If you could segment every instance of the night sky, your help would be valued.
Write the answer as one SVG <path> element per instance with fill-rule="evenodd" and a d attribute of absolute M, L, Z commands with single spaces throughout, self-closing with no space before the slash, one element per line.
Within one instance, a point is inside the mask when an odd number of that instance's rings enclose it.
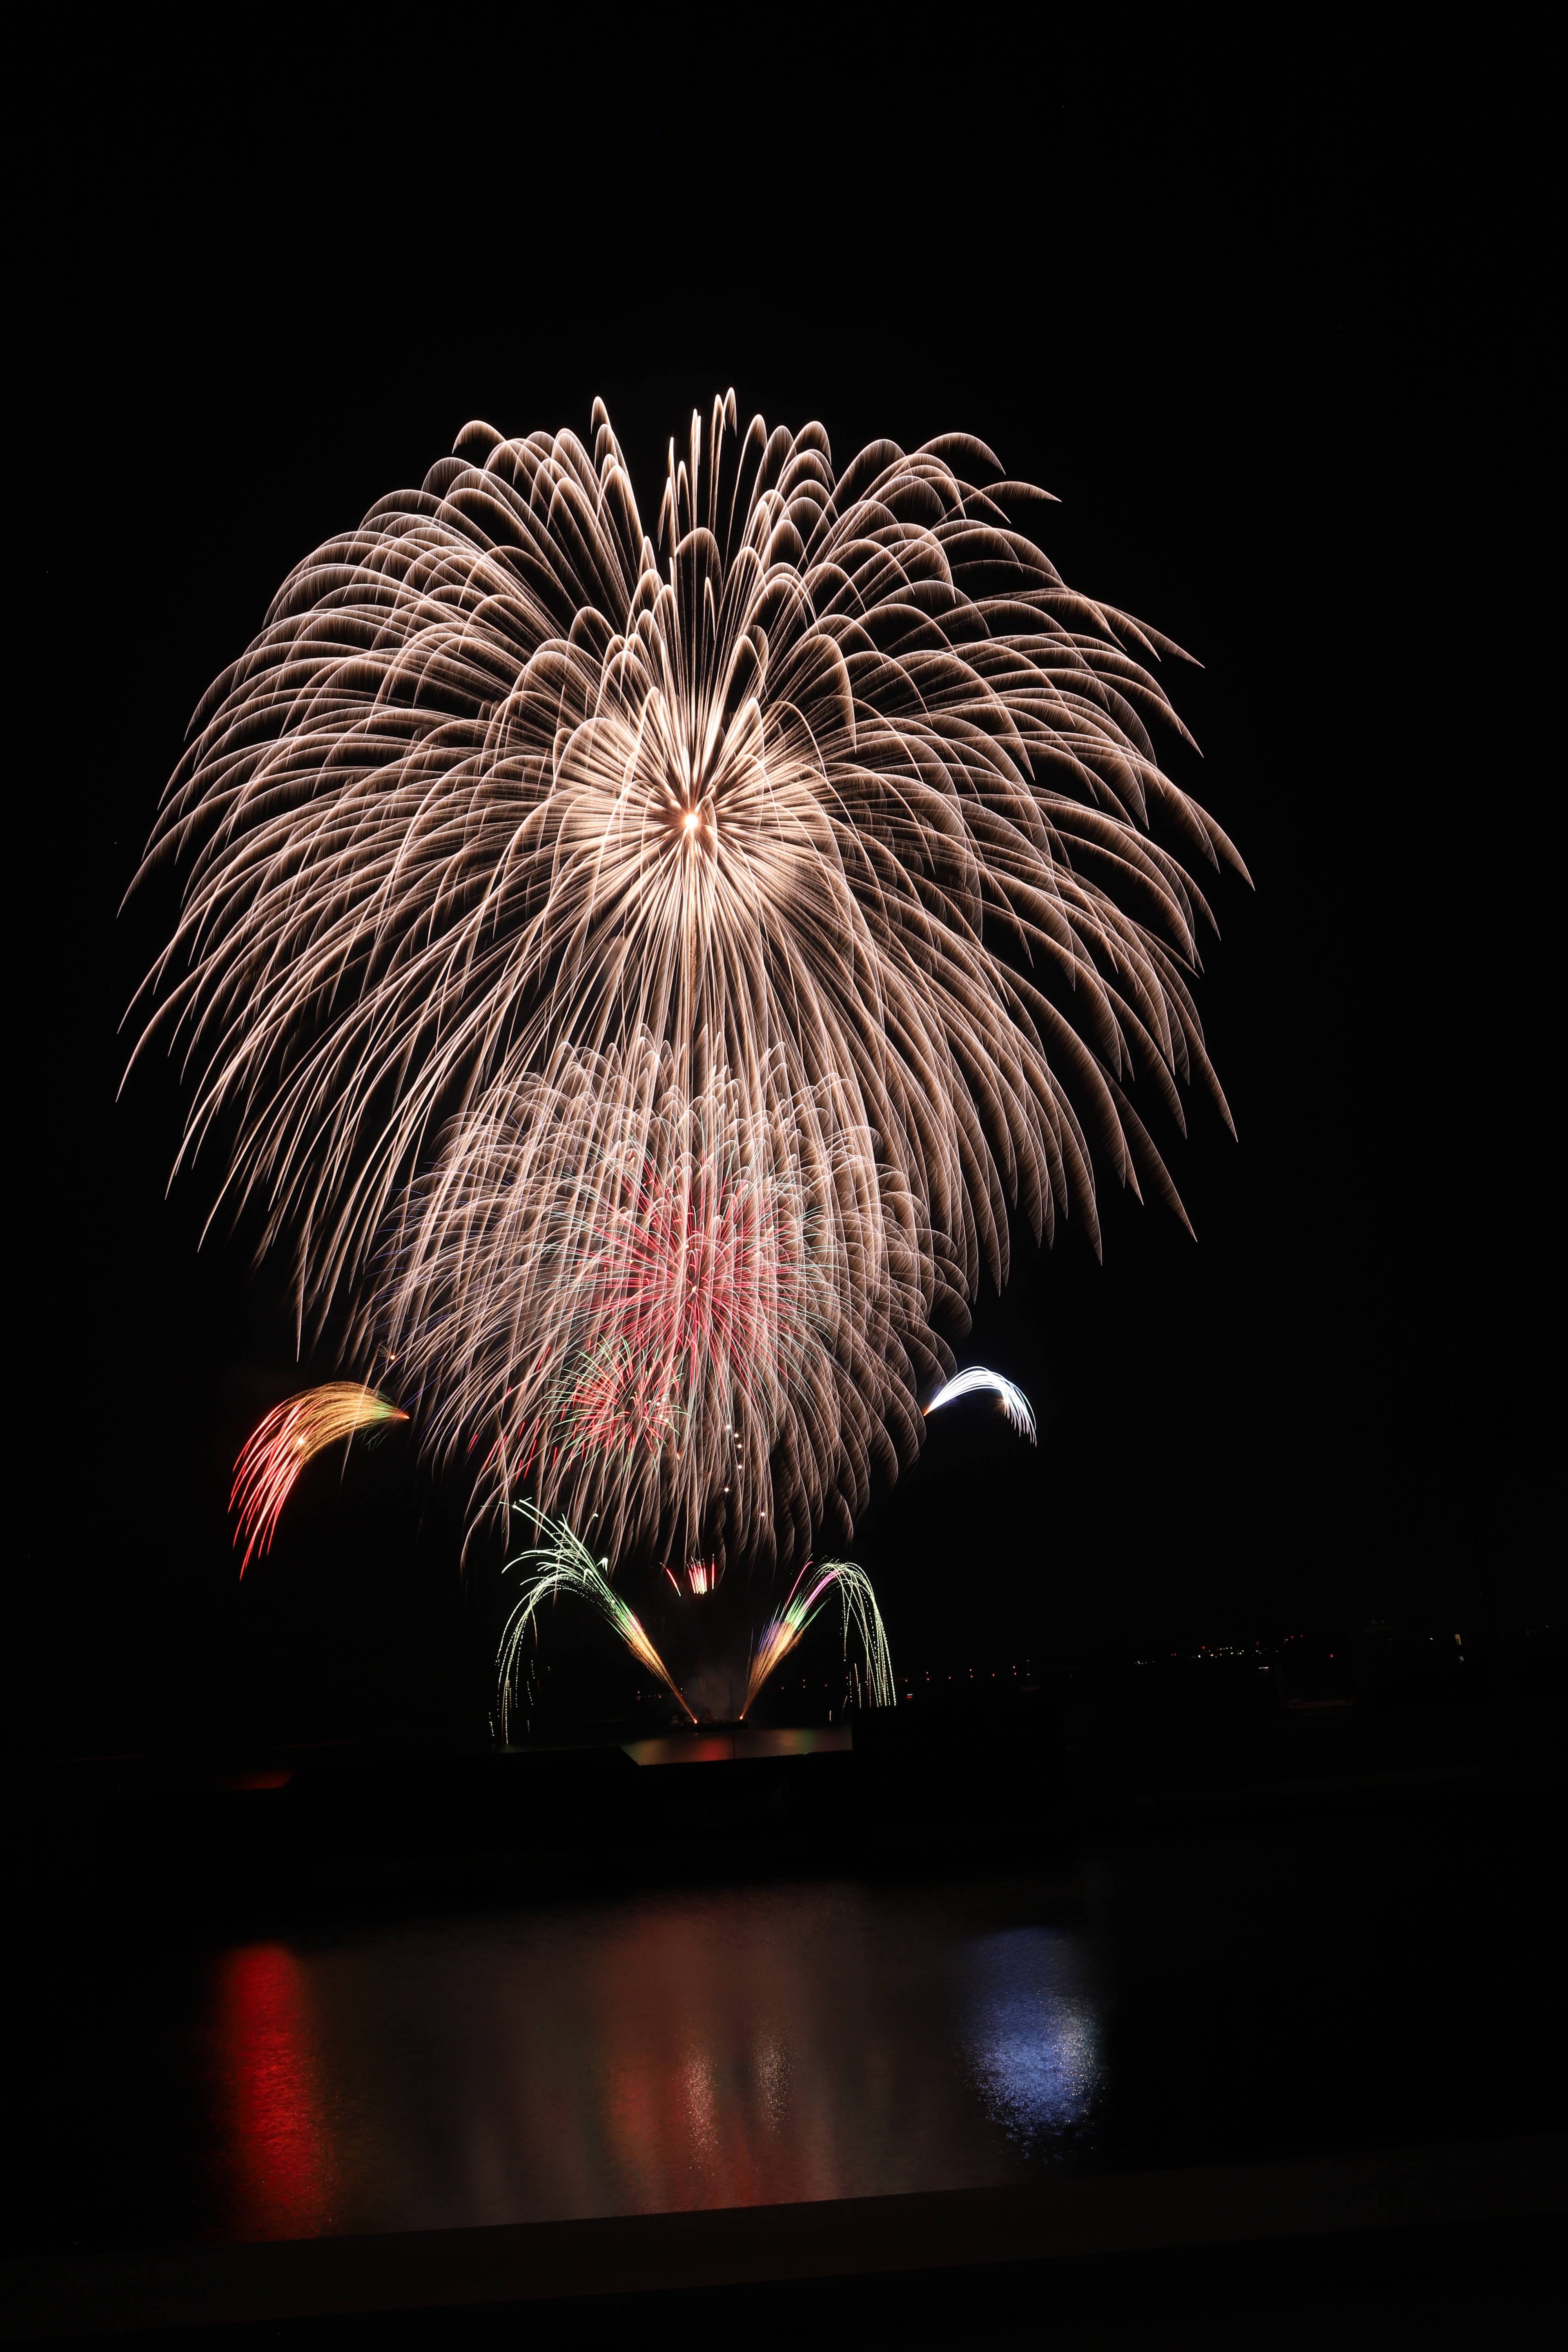
<path fill-rule="evenodd" d="M 210 108 L 153 103 L 154 67 L 134 60 L 124 110 L 106 79 L 38 163 L 28 225 L 26 416 L 18 448 L 28 640 L 19 677 L 25 854 L 13 870 L 14 1413 L 9 1736 L 78 1751 L 472 1725 L 495 1603 L 489 1569 L 458 1579 L 458 1496 L 435 1491 L 405 1446 L 309 1473 L 269 1559 L 237 1589 L 225 1513 L 233 1455 L 265 1408 L 334 1364 L 296 1365 L 281 1275 L 216 1228 L 197 1254 L 207 1182 L 163 1188 L 178 1135 L 178 1086 L 157 1063 L 115 1101 L 127 1046 L 116 1025 L 170 922 L 163 890 L 117 914 L 198 695 L 249 640 L 289 566 L 393 487 L 416 483 L 471 416 L 511 433 L 587 423 L 604 395 L 652 520 L 668 437 L 731 383 L 743 418 L 825 423 L 841 464 L 867 439 L 968 429 L 1062 499 L 1039 533 L 1065 578 L 1156 625 L 1200 660 L 1172 689 L 1205 754 L 1172 762 L 1241 847 L 1258 887 L 1223 880 L 1199 1005 L 1240 1140 L 1199 1102 L 1186 1142 L 1150 1118 L 1197 1233 L 1103 1191 L 1104 1265 L 1069 1224 L 1044 1260 L 1022 1236 L 1005 1298 L 983 1297 L 961 1356 L 1020 1380 L 1041 1416 L 1037 1454 L 973 1406 L 933 1427 L 925 1457 L 858 1531 L 900 1664 L 1056 1658 L 1398 1619 L 1476 1634 L 1549 1605 L 1546 1496 L 1557 1441 L 1540 1387 L 1559 1213 L 1532 1015 L 1547 958 L 1546 760 L 1531 667 L 1534 600 L 1515 548 L 1529 538 L 1544 427 L 1536 319 L 1418 90 L 1362 110 L 1303 71 L 1237 109 L 1223 82 L 1129 97 L 1113 72 L 1053 77 L 1044 60 L 929 59 L 910 79 L 843 72 L 832 101 L 732 110 L 724 137 L 578 124 L 562 95 L 508 114 L 500 62 L 462 103 L 410 54 L 374 89 L 335 88 L 265 133 Z"/>

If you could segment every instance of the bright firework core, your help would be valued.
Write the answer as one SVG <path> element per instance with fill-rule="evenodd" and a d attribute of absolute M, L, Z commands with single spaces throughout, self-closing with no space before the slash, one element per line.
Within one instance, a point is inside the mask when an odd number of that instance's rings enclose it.
<path fill-rule="evenodd" d="M 195 1083 L 182 1161 L 205 1143 L 226 1157 L 225 1198 L 264 1209 L 264 1244 L 291 1251 L 301 1318 L 373 1375 L 388 1364 L 429 1456 L 473 1483 L 476 1526 L 527 1497 L 622 1565 L 720 1580 L 738 1561 L 792 1572 L 920 1451 L 920 1394 L 948 1381 L 982 1275 L 1005 1279 L 1010 1208 L 1044 1241 L 1070 1211 L 1098 1247 L 1094 1159 L 1119 1181 L 1175 1197 L 1141 1113 L 1195 1083 L 1223 1109 L 1192 993 L 1208 909 L 1193 871 L 1239 861 L 1220 829 L 1161 767 L 1154 732 L 1183 733 L 1158 675 L 1176 648 L 1125 614 L 1069 590 L 1034 539 L 1040 496 L 959 435 L 909 454 L 879 442 L 837 468 L 824 430 L 741 429 L 732 394 L 670 458 L 651 534 L 602 403 L 590 438 L 468 425 L 418 489 L 396 492 L 298 565 L 252 646 L 204 698 L 148 854 L 180 865 L 185 895 L 177 933 L 149 982 L 150 1024 Z"/>

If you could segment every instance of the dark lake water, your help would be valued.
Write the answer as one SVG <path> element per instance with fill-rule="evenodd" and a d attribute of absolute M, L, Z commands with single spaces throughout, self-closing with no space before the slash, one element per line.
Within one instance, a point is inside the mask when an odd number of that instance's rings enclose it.
<path fill-rule="evenodd" d="M 1085 1850 L 1049 1870 L 910 1885 L 838 1879 L 638 1893 L 280 1927 L 224 1942 L 172 1941 L 121 1916 L 61 1940 L 44 1921 L 16 1948 L 8 2032 L 8 2133 L 20 2167 L 7 2234 L 13 2247 L 110 2239 L 294 2237 L 833 2198 L 1011 2181 L 1039 2167 L 1134 2164 L 1537 2126 L 1559 2120 L 1563 2076 L 1551 1858 L 1475 1816 L 1436 1822 L 1328 1822 L 1268 1835 L 1222 1830 Z"/>

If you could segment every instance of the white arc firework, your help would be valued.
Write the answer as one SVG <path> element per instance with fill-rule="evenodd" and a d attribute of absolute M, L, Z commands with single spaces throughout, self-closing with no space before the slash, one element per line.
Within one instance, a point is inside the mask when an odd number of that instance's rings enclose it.
<path fill-rule="evenodd" d="M 389 496 L 285 581 L 256 640 L 203 699 L 148 853 L 179 864 L 183 912 L 150 982 L 146 1030 L 181 1055 L 194 1090 L 181 1159 L 217 1155 L 220 1204 L 260 1206 L 265 1246 L 291 1247 L 301 1322 L 335 1331 L 346 1360 L 396 1387 L 435 1454 L 485 1464 L 479 1497 L 502 1507 L 520 1484 L 618 1559 L 799 1561 L 919 1449 L 918 1388 L 948 1372 L 982 1271 L 1005 1278 L 1010 1202 L 1039 1239 L 1070 1209 L 1098 1244 L 1092 1151 L 1118 1180 L 1175 1195 L 1127 1092 L 1132 1082 L 1182 1122 L 1182 1085 L 1195 1078 L 1222 1108 L 1191 992 L 1206 907 L 1190 868 L 1239 861 L 1219 828 L 1161 767 L 1152 730 L 1182 731 L 1157 676 L 1166 640 L 1066 585 L 1024 526 L 1041 494 L 1005 480 L 984 446 L 956 436 L 910 453 L 879 442 L 836 470 L 823 430 L 739 429 L 732 394 L 670 458 L 651 534 L 602 404 L 587 446 L 568 431 L 514 439 L 472 424 L 417 490 Z"/>
<path fill-rule="evenodd" d="M 923 1409 L 926 1416 L 963 1396 L 981 1392 L 993 1393 L 998 1398 L 1013 1428 L 1033 1444 L 1037 1443 L 1036 1419 L 1032 1406 L 1024 1391 L 1011 1381 L 984 1367 L 973 1367 L 962 1371 L 945 1383 Z"/>

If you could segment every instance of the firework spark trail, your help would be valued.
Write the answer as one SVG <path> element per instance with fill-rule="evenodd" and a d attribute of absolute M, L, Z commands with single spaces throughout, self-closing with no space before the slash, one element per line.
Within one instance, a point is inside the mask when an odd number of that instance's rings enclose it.
<path fill-rule="evenodd" d="M 994 1393 L 1000 1401 L 1014 1429 L 1034 1444 L 1037 1444 L 1036 1418 L 1028 1399 L 1016 1384 L 984 1367 L 972 1367 L 949 1380 L 923 1409 L 927 1417 L 947 1404 L 965 1395 L 979 1392 Z"/>
<path fill-rule="evenodd" d="M 331 1381 L 288 1399 L 267 1415 L 248 1439 L 237 1462 L 229 1508 L 237 1515 L 234 1544 L 245 1541 L 241 1576 L 256 1552 L 267 1553 L 283 1508 L 304 1466 L 325 1447 L 355 1433 L 407 1420 L 408 1415 L 386 1398 L 362 1383 Z"/>
<path fill-rule="evenodd" d="M 815 1569 L 809 1564 L 801 1571 L 784 1607 L 765 1626 L 752 1656 L 742 1720 L 772 1675 L 815 1620 L 826 1593 L 835 1591 L 842 1607 L 845 1656 L 852 1621 L 859 1636 L 866 1662 L 868 1696 L 874 1706 L 891 1706 L 897 1703 L 889 1648 L 869 1579 L 855 1562 L 829 1561 Z"/>
<path fill-rule="evenodd" d="M 290 574 L 253 645 L 204 698 L 147 855 L 180 869 L 184 910 L 142 1002 L 195 1085 L 180 1161 L 208 1149 L 225 1168 L 213 1211 L 259 1207 L 263 1246 L 291 1244 L 300 1315 L 370 1368 L 413 1344 L 400 1389 L 438 1459 L 479 1444 L 482 1510 L 525 1480 L 625 1557 L 800 1559 L 919 1451 L 918 1388 L 948 1372 L 983 1269 L 1005 1278 L 1010 1202 L 1039 1240 L 1071 1209 L 1099 1246 L 1091 1149 L 1119 1180 L 1179 1202 L 1128 1093 L 1134 1078 L 1182 1124 L 1182 1086 L 1196 1080 L 1223 1109 L 1192 997 L 1206 904 L 1183 859 L 1240 865 L 1221 830 L 1161 768 L 1151 729 L 1184 732 L 1154 673 L 1169 642 L 1066 585 L 1024 527 L 1041 494 L 1006 480 L 980 443 L 952 436 L 910 454 L 883 441 L 836 471 L 823 429 L 740 431 L 732 394 L 670 461 L 651 537 L 601 403 L 590 449 L 569 432 L 511 440 L 475 423 L 416 490 L 393 494 Z M 661 1237 L 656 1264 L 627 1239 L 644 1218 Z"/>
<path fill-rule="evenodd" d="M 546 1539 L 507 1563 L 508 1570 L 523 1566 L 531 1570 L 503 1633 L 498 1661 L 503 1739 L 509 1737 L 520 1656 L 528 1630 L 544 1602 L 563 1594 L 584 1600 L 607 1622 L 641 1664 L 663 1684 L 691 1723 L 697 1720 L 637 1617 L 608 1583 L 608 1559 L 596 1560 L 567 1524 L 526 1503 L 513 1507 Z"/>

